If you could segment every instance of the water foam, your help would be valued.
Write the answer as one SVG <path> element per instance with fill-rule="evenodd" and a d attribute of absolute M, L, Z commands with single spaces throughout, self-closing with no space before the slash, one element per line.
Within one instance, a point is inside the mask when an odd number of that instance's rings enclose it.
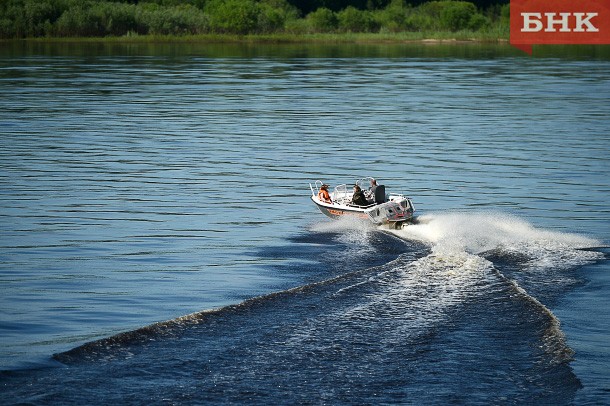
<path fill-rule="evenodd" d="M 333 221 L 323 221 L 312 224 L 309 228 L 311 231 L 319 233 L 341 233 L 353 231 L 368 232 L 375 230 L 376 228 L 370 221 L 351 216 L 343 216 Z"/>
<path fill-rule="evenodd" d="M 343 244 L 342 249 L 333 252 L 332 260 L 335 264 L 341 262 L 350 263 L 351 258 L 361 258 L 367 255 L 375 255 L 376 249 L 373 244 L 375 237 L 377 227 L 368 220 L 360 219 L 353 217 L 344 216 L 334 221 L 329 221 L 316 223 L 310 226 L 310 230 L 316 233 L 329 233 L 338 234 L 334 238 L 336 242 Z"/>
<path fill-rule="evenodd" d="M 492 251 L 497 251 L 527 259 L 520 265 L 520 272 L 537 273 L 542 281 L 550 270 L 568 270 L 602 259 L 603 253 L 587 250 L 602 245 L 597 240 L 581 235 L 537 228 L 523 219 L 504 213 L 478 213 L 438 213 L 426 215 L 419 218 L 419 223 L 392 232 L 401 238 L 422 242 L 431 246 L 431 254 L 411 264 L 411 275 L 425 274 L 429 277 L 435 275 L 432 282 L 436 286 L 442 286 L 443 295 L 438 297 L 444 303 L 465 299 L 464 291 L 477 292 L 477 279 L 483 280 L 489 277 L 490 272 L 509 286 L 513 293 L 521 297 L 540 311 L 548 321 L 542 336 L 544 350 L 550 355 L 553 362 L 570 361 L 573 352 L 567 345 L 557 317 L 540 301 L 528 293 L 517 281 L 507 277 L 494 267 L 492 263 L 484 259 L 481 254 Z"/>
<path fill-rule="evenodd" d="M 536 258 L 539 266 L 544 266 L 546 261 L 548 266 L 554 266 L 567 260 L 572 264 L 578 265 L 599 258 L 600 254 L 582 249 L 598 247 L 602 244 L 596 240 L 582 235 L 542 229 L 536 227 L 522 219 L 510 214 L 489 212 L 465 212 L 463 213 L 438 213 L 421 216 L 418 224 L 408 226 L 402 229 L 393 232 L 401 238 L 423 242 L 431 245 L 432 251 L 437 254 L 450 253 L 455 254 L 465 252 L 477 255 L 491 250 L 498 249 L 508 252 L 518 252 Z M 560 259 L 554 262 L 554 256 Z"/>

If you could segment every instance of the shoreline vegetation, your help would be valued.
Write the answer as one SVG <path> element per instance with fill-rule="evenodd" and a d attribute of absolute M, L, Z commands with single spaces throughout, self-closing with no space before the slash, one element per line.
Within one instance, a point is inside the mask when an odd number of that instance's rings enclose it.
<path fill-rule="evenodd" d="M 101 42 L 124 43 L 162 42 L 256 43 L 432 43 L 462 43 L 469 42 L 506 43 L 509 37 L 509 4 L 447 0 L 419 2 L 415 5 L 403 0 L 323 0 L 304 2 L 300 0 L 62 0 L 6 0 L 0 3 L 0 41 L 26 40 L 37 42 Z"/>
<path fill-rule="evenodd" d="M 361 34 L 347 33 L 325 34 L 253 34 L 243 35 L 221 34 L 177 35 L 148 35 L 126 36 L 86 37 L 44 37 L 0 39 L 0 43 L 23 41 L 38 43 L 122 43 L 126 44 L 151 43 L 220 43 L 251 44 L 257 43 L 266 44 L 410 44 L 446 44 L 487 43 L 492 44 L 496 43 L 503 44 L 508 43 L 508 39 L 487 36 L 466 31 L 457 33 L 443 32 L 419 33 L 401 33 L 395 34 L 373 33 Z"/>

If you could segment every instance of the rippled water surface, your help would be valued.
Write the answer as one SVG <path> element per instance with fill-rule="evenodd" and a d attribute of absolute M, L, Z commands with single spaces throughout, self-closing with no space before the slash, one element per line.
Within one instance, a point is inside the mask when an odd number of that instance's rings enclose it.
<path fill-rule="evenodd" d="M 33 49 L 4 45 L 0 53 L 0 360 L 0 400 L 7 402 L 60 403 L 203 403 L 504 403 L 599 404 L 609 402 L 610 279 L 608 273 L 610 165 L 610 60 L 596 55 L 553 54 L 531 58 L 503 46 L 376 46 L 358 47 L 106 45 L 61 44 Z M 377 177 L 390 190 L 407 192 L 414 200 L 420 223 L 387 233 L 365 224 L 325 219 L 309 200 L 309 182 L 348 183 L 364 175 Z"/>

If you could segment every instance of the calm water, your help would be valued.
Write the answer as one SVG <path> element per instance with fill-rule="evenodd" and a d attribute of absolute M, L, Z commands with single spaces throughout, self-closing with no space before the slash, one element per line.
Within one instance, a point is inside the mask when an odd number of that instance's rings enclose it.
<path fill-rule="evenodd" d="M 610 267 L 608 260 L 610 237 L 610 58 L 595 51 L 547 52 L 533 59 L 507 47 L 351 46 L 344 47 L 147 45 L 4 45 L 0 49 L 0 363 L 0 403 L 69 404 L 97 403 L 176 404 L 269 403 L 360 404 L 399 403 L 610 404 Z M 335 185 L 368 175 L 376 177 L 390 189 L 411 195 L 422 223 L 391 233 L 353 222 L 326 220 L 310 202 L 308 182 L 321 179 Z"/>

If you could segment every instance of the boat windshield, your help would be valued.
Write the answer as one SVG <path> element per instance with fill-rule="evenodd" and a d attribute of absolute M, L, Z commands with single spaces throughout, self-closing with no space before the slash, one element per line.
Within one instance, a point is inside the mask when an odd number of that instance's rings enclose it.
<path fill-rule="evenodd" d="M 332 195 L 333 195 L 333 200 L 338 203 L 341 204 L 347 204 L 351 201 L 352 195 L 352 190 L 347 188 L 349 187 L 345 184 L 341 184 L 336 186 Z"/>
<path fill-rule="evenodd" d="M 356 183 L 363 191 L 367 191 L 369 190 L 371 186 L 371 181 L 374 179 L 371 177 L 366 177 L 357 180 Z"/>

